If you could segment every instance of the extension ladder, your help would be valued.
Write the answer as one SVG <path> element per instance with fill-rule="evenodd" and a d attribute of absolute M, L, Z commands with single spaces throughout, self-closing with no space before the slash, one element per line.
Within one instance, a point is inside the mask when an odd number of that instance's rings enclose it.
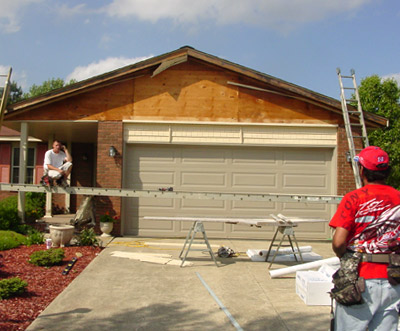
<path fill-rule="evenodd" d="M 362 182 L 360 177 L 358 165 L 354 158 L 362 148 L 355 148 L 359 146 L 365 147 L 369 146 L 368 137 L 364 118 L 355 76 L 355 72 L 353 69 L 350 71 L 351 75 L 347 76 L 341 75 L 340 68 L 337 68 L 337 72 L 340 86 L 342 110 L 349 149 L 349 153 L 356 185 L 357 188 L 362 187 Z M 343 79 L 351 80 L 353 87 L 348 87 L 343 85 Z M 354 135 L 354 132 L 358 132 L 359 135 Z M 352 94 L 349 96 L 345 93 L 347 92 Z M 347 106 L 352 106 L 350 111 Z M 357 110 L 353 110 L 354 104 Z"/>
<path fill-rule="evenodd" d="M 3 86 L 0 86 L 1 95 L 0 104 L 0 127 L 1 129 L 4 114 L 7 103 L 8 97 L 10 90 L 10 83 L 12 68 L 10 67 L 8 74 L 0 74 L 0 77 L 6 77 L 5 82 Z"/>

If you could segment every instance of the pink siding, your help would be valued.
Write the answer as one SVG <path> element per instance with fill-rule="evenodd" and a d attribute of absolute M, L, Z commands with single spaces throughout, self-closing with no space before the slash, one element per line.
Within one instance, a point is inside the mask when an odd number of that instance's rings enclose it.
<path fill-rule="evenodd" d="M 11 144 L 7 143 L 1 143 L 0 146 L 0 182 L 5 183 L 10 183 L 10 174 L 11 154 Z"/>
<path fill-rule="evenodd" d="M 35 178 L 34 182 L 35 184 L 39 184 L 42 176 L 43 176 L 43 165 L 45 152 L 47 151 L 47 144 L 37 144 L 36 149 L 36 155 L 35 174 Z"/>

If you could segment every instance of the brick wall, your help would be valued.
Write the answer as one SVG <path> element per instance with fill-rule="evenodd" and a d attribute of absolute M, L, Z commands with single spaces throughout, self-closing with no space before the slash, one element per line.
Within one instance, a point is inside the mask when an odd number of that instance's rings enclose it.
<path fill-rule="evenodd" d="M 338 127 L 338 153 L 337 160 L 338 164 L 337 179 L 337 191 L 338 195 L 343 195 L 355 189 L 356 188 L 354 176 L 352 168 L 351 163 L 346 161 L 346 154 L 349 150 L 346 132 L 343 124 Z M 356 148 L 361 148 L 361 140 L 355 141 L 356 145 Z M 360 135 L 360 132 L 354 132 L 353 135 Z"/>
<path fill-rule="evenodd" d="M 122 187 L 123 133 L 123 126 L 122 122 L 106 121 L 104 122 L 99 122 L 98 127 L 97 160 L 96 186 L 106 188 L 120 188 Z M 96 218 L 98 222 L 101 215 L 105 214 L 107 212 L 112 216 L 118 216 L 120 219 L 121 211 L 122 199 L 118 197 L 96 197 L 95 205 L 96 207 Z M 114 224 L 114 228 L 112 234 L 117 235 L 121 235 L 121 229 L 120 222 Z M 110 146 L 114 146 L 117 151 L 117 155 L 114 158 L 109 156 L 109 150 Z"/>

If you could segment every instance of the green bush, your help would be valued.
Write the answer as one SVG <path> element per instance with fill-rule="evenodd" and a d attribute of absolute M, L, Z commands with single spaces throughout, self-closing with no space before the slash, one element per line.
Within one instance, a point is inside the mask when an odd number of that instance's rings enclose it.
<path fill-rule="evenodd" d="M 32 228 L 33 229 L 28 230 L 27 236 L 25 242 L 28 246 L 35 244 L 43 244 L 44 242 L 44 235 L 36 229 Z"/>
<path fill-rule="evenodd" d="M 11 230 L 19 232 L 24 230 L 24 228 L 21 229 L 20 219 L 18 216 L 18 200 L 17 196 L 12 196 L 7 198 L 0 201 L 0 230 Z M 45 213 L 45 194 L 41 193 L 27 192 L 26 195 L 25 206 L 25 210 L 26 222 L 30 223 L 34 221 L 43 217 Z"/>
<path fill-rule="evenodd" d="M 17 204 L 17 197 L 15 196 L 11 196 L 0 201 L 0 230 L 16 230 L 20 222 L 20 218 L 18 217 Z"/>
<path fill-rule="evenodd" d="M 45 193 L 26 192 L 26 196 L 25 211 L 26 218 L 26 222 L 31 223 L 29 222 L 34 222 L 38 219 L 41 219 L 45 214 L 45 209 L 46 197 Z"/>
<path fill-rule="evenodd" d="M 60 248 L 56 249 L 52 249 L 37 251 L 31 254 L 30 257 L 29 263 L 31 263 L 38 266 L 43 266 L 50 267 L 61 263 L 65 255 L 64 256 L 64 251 Z"/>
<path fill-rule="evenodd" d="M 0 251 L 2 250 L 6 250 L 18 247 L 19 246 L 26 243 L 26 237 L 21 234 L 17 233 L 13 231 L 1 231 L 0 229 Z"/>
<path fill-rule="evenodd" d="M 77 239 L 77 242 L 78 246 L 99 246 L 99 241 L 93 229 L 91 228 L 89 229 L 83 229 L 80 233 Z"/>
<path fill-rule="evenodd" d="M 27 285 L 28 285 L 26 281 L 24 281 L 17 277 L 13 277 L 15 278 L 12 278 L 0 280 L 0 300 L 9 298 L 23 293 L 26 289 Z"/>

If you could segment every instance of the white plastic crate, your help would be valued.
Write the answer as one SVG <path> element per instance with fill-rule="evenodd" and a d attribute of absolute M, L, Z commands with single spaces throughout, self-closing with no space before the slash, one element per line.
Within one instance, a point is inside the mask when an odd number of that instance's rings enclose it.
<path fill-rule="evenodd" d="M 308 305 L 331 305 L 331 299 L 329 293 L 333 285 L 331 278 L 327 276 L 323 273 L 318 271 L 296 271 L 296 292 L 303 301 Z"/>

